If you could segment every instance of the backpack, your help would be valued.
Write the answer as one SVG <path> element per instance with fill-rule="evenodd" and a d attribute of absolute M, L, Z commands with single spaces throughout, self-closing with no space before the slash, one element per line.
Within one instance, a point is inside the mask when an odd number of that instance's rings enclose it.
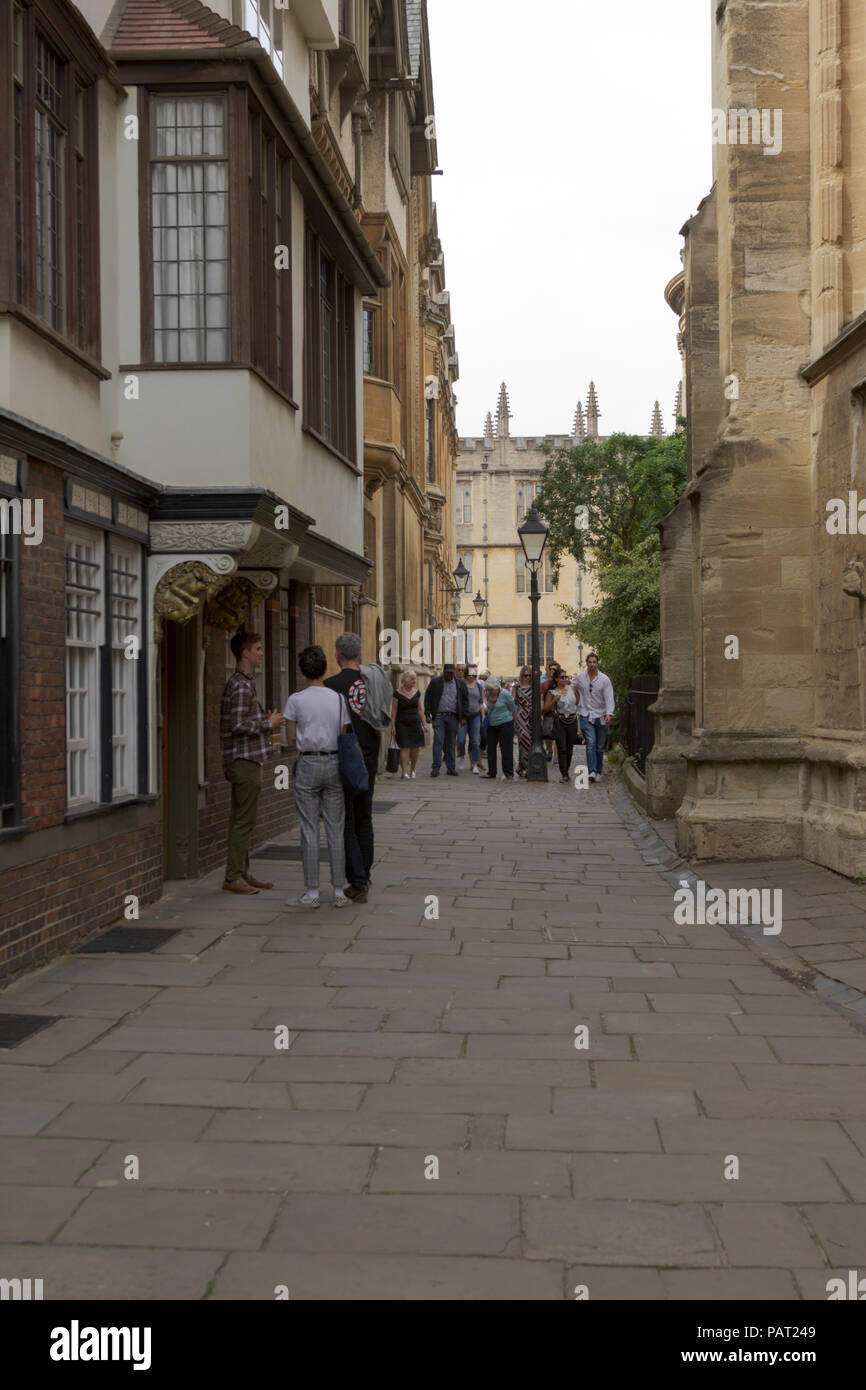
<path fill-rule="evenodd" d="M 360 667 L 367 689 L 367 696 L 364 708 L 360 716 L 363 721 L 379 732 L 389 729 L 391 724 L 391 714 L 394 692 L 390 679 L 382 667 L 376 664 L 367 664 Z"/>

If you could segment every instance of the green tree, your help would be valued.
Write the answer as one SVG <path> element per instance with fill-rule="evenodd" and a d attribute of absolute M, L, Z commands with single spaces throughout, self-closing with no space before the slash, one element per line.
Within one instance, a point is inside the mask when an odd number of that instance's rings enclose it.
<path fill-rule="evenodd" d="M 618 434 L 604 440 L 588 440 L 572 449 L 549 450 L 536 507 L 550 528 L 547 544 L 554 565 L 568 553 L 581 564 L 601 565 L 628 552 L 654 532 L 658 521 L 670 511 L 685 485 L 687 474 L 685 433 L 662 438 Z"/>
<path fill-rule="evenodd" d="M 687 480 L 686 438 L 684 430 L 666 438 L 615 435 L 604 441 L 589 440 L 574 448 L 549 451 L 536 506 L 550 528 L 547 543 L 555 566 L 567 554 L 594 574 L 599 594 L 597 607 L 577 609 L 561 604 L 573 635 L 599 653 L 601 667 L 611 678 L 620 710 L 633 675 L 658 673 L 660 658 L 659 541 L 658 522 L 672 509 Z"/>

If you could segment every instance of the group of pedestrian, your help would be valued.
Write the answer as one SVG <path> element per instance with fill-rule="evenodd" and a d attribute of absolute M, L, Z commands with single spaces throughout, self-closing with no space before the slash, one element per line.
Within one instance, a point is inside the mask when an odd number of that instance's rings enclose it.
<path fill-rule="evenodd" d="M 297 753 L 291 777 L 300 830 L 304 892 L 297 901 L 304 907 L 319 908 L 319 819 L 324 821 L 335 908 L 366 901 L 374 855 L 372 803 L 379 760 L 381 733 L 390 723 L 393 690 L 387 674 L 379 665 L 360 666 L 361 640 L 355 633 L 343 633 L 334 644 L 338 673 L 326 679 L 327 657 L 321 646 L 308 646 L 299 654 L 298 665 L 307 685 L 288 697 L 283 711 L 265 711 L 256 694 L 255 675 L 264 660 L 261 639 L 258 633 L 238 632 L 230 644 L 238 666 L 224 689 L 221 711 L 221 744 L 224 769 L 231 788 L 227 865 L 222 890 L 246 895 L 273 888 L 273 883 L 256 880 L 250 873 L 249 856 L 265 762 L 274 753 L 273 738 L 278 732 Z M 347 784 L 340 760 L 340 741 L 351 733 L 357 741 L 360 786 Z"/>
<path fill-rule="evenodd" d="M 220 733 L 224 770 L 232 791 L 224 891 L 249 895 L 274 886 L 251 875 L 249 857 L 265 763 L 274 751 L 275 736 L 297 751 L 291 782 L 299 820 L 304 891 L 297 901 L 304 907 L 319 908 L 319 819 L 324 821 L 335 908 L 366 901 L 374 856 L 372 807 L 382 732 L 388 728 L 398 748 L 402 778 L 414 780 L 426 726 L 433 729 L 432 778 L 439 777 L 444 757 L 448 776 L 458 776 L 457 755 L 464 767 L 467 743 L 472 773 L 496 780 L 500 756 L 504 780 L 514 781 L 514 736 L 518 743 L 518 776 L 525 777 L 532 744 L 532 669 L 526 665 L 510 686 L 486 672 L 480 677 L 476 666 L 447 663 L 421 696 L 415 671 L 403 671 L 395 691 L 382 666 L 360 664 L 361 640 L 355 633 L 343 633 L 334 644 L 338 673 L 326 678 L 328 660 L 321 646 L 306 646 L 297 661 L 307 686 L 288 697 L 283 710 L 264 711 L 254 681 L 265 657 L 259 633 L 240 631 L 230 644 L 238 666 L 226 685 L 222 699 Z M 575 744 L 580 735 L 586 745 L 589 781 L 601 778 L 608 725 L 614 712 L 613 688 L 592 652 L 583 671 L 571 677 L 553 660 L 541 689 L 542 732 L 549 762 L 556 748 L 561 781 L 567 783 Z"/>

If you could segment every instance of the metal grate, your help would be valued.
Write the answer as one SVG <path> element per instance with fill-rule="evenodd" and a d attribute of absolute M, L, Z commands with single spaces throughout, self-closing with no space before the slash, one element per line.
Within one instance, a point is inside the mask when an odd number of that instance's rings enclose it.
<path fill-rule="evenodd" d="M 121 954 L 150 952 L 157 949 L 178 934 L 179 929 L 173 929 L 150 927 L 137 927 L 115 926 L 93 940 L 88 942 L 77 948 L 75 953 L 88 954 L 116 953 Z"/>
<path fill-rule="evenodd" d="M 58 1021 L 60 1016 L 51 1016 L 29 1015 L 9 1013 L 0 1013 L 0 1048 L 5 1049 L 14 1047 L 43 1029 Z"/>

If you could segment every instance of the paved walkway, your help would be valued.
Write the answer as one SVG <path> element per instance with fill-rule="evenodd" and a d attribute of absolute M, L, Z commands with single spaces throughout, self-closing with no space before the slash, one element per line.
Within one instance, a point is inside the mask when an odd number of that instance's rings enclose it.
<path fill-rule="evenodd" d="M 582 1285 L 592 1299 L 825 1299 L 828 1278 L 866 1267 L 866 1035 L 809 987 L 814 968 L 851 986 L 866 985 L 866 891 L 809 865 L 729 866 L 706 877 L 738 886 L 784 885 L 786 917 L 780 941 L 741 941 L 722 926 L 674 926 L 672 885 L 653 862 L 640 820 L 609 780 L 586 790 L 421 774 L 414 783 L 383 779 L 377 800 L 397 805 L 376 815 L 378 856 L 369 904 L 342 912 L 284 907 L 301 890 L 299 861 L 258 861 L 277 888 L 242 902 L 218 891 L 219 876 L 174 886 L 141 920 L 181 930 L 152 955 L 68 956 L 0 994 L 2 1010 L 56 1014 L 60 1020 L 0 1058 L 0 1277 L 43 1278 L 46 1298 L 272 1299 L 281 1287 L 294 1299 L 571 1299 Z"/>

